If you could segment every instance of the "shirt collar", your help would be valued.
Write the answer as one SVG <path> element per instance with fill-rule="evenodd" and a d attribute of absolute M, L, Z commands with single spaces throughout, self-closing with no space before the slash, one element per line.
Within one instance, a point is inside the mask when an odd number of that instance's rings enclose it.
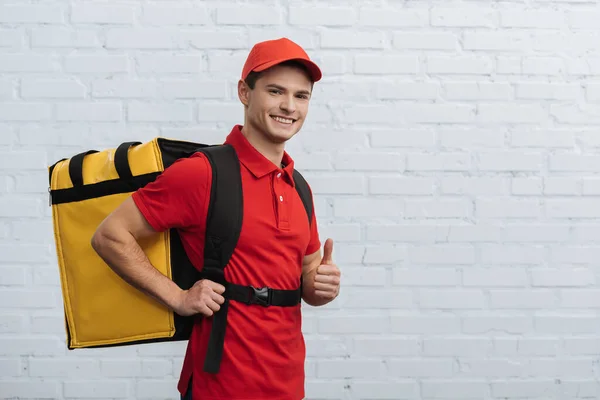
<path fill-rule="evenodd" d="M 234 148 L 241 163 L 257 178 L 261 178 L 271 173 L 279 171 L 284 175 L 292 186 L 296 186 L 293 179 L 294 166 L 294 162 L 290 155 L 284 151 L 282 162 L 285 168 L 280 168 L 259 152 L 247 139 L 243 134 L 241 125 L 235 125 L 226 139 L 225 144 L 229 144 Z"/>

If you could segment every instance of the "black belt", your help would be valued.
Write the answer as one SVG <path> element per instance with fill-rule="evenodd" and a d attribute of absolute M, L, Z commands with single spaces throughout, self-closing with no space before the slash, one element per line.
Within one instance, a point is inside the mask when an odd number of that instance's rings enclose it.
<path fill-rule="evenodd" d="M 302 291 L 301 287 L 295 290 L 283 290 L 268 288 L 258 288 L 228 283 L 224 294 L 225 300 L 218 312 L 214 314 L 210 337 L 204 365 L 204 371 L 210 373 L 218 373 L 222 356 L 229 304 L 229 300 L 237 301 L 249 305 L 259 305 L 264 307 L 275 306 L 286 307 L 297 306 L 301 301 Z"/>

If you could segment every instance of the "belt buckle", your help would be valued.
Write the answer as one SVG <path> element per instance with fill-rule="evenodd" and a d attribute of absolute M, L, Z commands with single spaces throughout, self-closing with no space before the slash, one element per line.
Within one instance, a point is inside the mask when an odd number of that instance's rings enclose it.
<path fill-rule="evenodd" d="M 257 304 L 266 307 L 270 305 L 270 295 L 269 288 L 267 287 L 258 288 L 252 287 L 252 289 L 250 304 Z"/>

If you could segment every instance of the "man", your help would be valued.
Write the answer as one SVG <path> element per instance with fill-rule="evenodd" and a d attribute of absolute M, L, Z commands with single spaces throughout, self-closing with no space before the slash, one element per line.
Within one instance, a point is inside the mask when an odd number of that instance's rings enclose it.
<path fill-rule="evenodd" d="M 227 294 L 224 286 L 206 279 L 200 281 L 188 290 L 182 290 L 172 281 L 153 268 L 138 244 L 139 240 L 158 231 L 177 228 L 187 254 L 196 268 L 202 269 L 205 232 L 212 173 L 210 164 L 201 152 L 177 161 L 152 183 L 134 193 L 100 225 L 92 241 L 97 252 L 124 280 L 182 316 L 200 315 L 189 340 L 178 388 L 185 399 L 220 400 L 296 400 L 304 398 L 305 345 L 301 330 L 300 304 L 289 307 L 250 305 L 232 301 L 228 304 L 227 327 L 219 373 L 206 373 L 203 368 L 214 314 L 219 312 Z M 245 111 L 243 126 L 235 125 L 225 141 L 235 149 L 240 161 L 244 203 L 242 228 L 237 246 L 225 271 L 226 282 L 249 286 L 301 291 L 301 297 L 308 305 L 319 306 L 332 301 L 339 294 L 340 272 L 332 260 L 333 241 L 328 238 L 321 255 L 316 216 L 309 220 L 293 181 L 294 162 L 284 149 L 286 142 L 300 130 L 307 115 L 313 84 L 321 79 L 321 71 L 301 47 L 285 38 L 257 43 L 247 58 L 238 87 L 238 95 Z"/>

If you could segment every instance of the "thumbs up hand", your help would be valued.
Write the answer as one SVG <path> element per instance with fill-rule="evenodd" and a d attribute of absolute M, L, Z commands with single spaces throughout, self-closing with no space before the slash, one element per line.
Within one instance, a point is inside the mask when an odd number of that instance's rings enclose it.
<path fill-rule="evenodd" d="M 338 296 L 340 288 L 341 277 L 341 273 L 337 266 L 333 262 L 332 256 L 333 248 L 333 239 L 327 239 L 324 246 L 324 253 L 320 264 L 316 272 L 314 285 L 315 295 L 323 299 L 332 300 Z"/>

